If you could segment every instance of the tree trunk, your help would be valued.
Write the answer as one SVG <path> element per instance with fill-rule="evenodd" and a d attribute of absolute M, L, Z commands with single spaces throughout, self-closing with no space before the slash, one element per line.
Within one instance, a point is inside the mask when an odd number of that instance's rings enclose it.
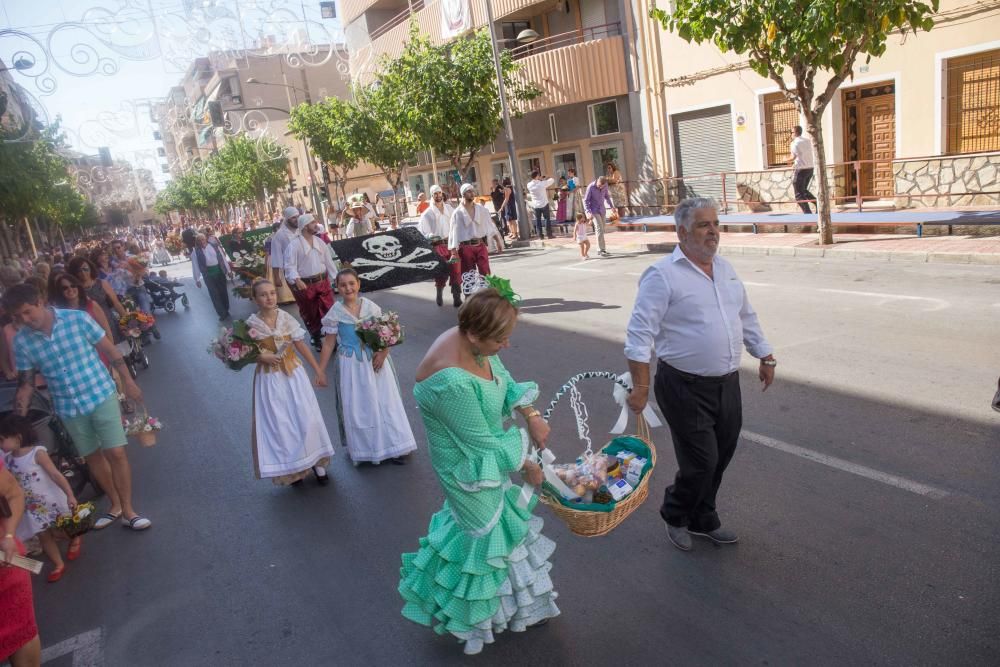
<path fill-rule="evenodd" d="M 824 141 L 822 131 L 821 114 L 807 113 L 806 118 L 809 134 L 813 137 L 816 162 L 815 176 L 818 190 L 816 205 L 818 218 L 819 244 L 824 245 L 830 245 L 834 244 L 831 211 L 831 205 L 830 192 Z"/>

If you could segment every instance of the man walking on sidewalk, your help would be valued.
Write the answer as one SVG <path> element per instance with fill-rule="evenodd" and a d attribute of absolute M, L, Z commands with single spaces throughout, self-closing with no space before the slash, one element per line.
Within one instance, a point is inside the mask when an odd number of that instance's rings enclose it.
<path fill-rule="evenodd" d="M 321 225 L 310 213 L 299 216 L 299 226 L 300 234 L 292 238 L 285 251 L 284 260 L 284 275 L 291 289 L 303 321 L 312 338 L 313 345 L 318 348 L 322 347 L 321 319 L 333 307 L 334 297 L 331 280 L 335 280 L 337 269 L 330 247 L 318 235 L 321 230 Z"/>
<path fill-rule="evenodd" d="M 674 212 L 679 243 L 672 253 L 649 267 L 640 278 L 638 293 L 626 333 L 625 353 L 635 386 L 627 401 L 632 411 L 641 412 L 647 404 L 650 381 L 650 360 L 653 352 L 658 359 L 654 395 L 669 426 L 679 468 L 674 483 L 666 489 L 660 513 L 666 524 L 668 538 L 677 548 L 687 551 L 692 547 L 691 535 L 706 537 L 719 544 L 735 543 L 736 533 L 722 528 L 716 509 L 716 498 L 724 473 L 736 449 L 742 423 L 742 406 L 738 372 L 742 347 L 761 361 L 758 372 L 764 391 L 773 382 L 776 363 L 742 283 L 731 264 L 716 254 L 720 237 L 717 208 L 711 199 L 695 198 L 682 201 Z"/>
<path fill-rule="evenodd" d="M 606 221 L 605 204 L 614 210 L 614 206 L 610 196 L 606 176 L 598 176 L 587 188 L 584 198 L 584 210 L 588 220 L 593 223 L 598 243 L 600 256 L 609 256 L 605 243 L 605 227 Z"/>
<path fill-rule="evenodd" d="M 546 189 L 553 186 L 555 182 L 553 178 L 543 179 L 539 170 L 534 170 L 526 187 L 529 194 L 529 204 L 534 211 L 536 228 L 540 240 L 544 238 L 554 239 L 551 227 L 551 209 Z M 543 217 L 545 221 L 545 234 L 543 235 L 542 221 Z"/>
<path fill-rule="evenodd" d="M 814 171 L 813 148 L 810 140 L 802 136 L 802 127 L 797 125 L 793 130 L 794 137 L 790 145 L 790 156 L 789 164 L 793 164 L 794 178 L 793 185 L 795 197 L 803 212 L 807 214 L 812 213 L 808 202 L 816 200 L 815 196 L 808 190 L 808 186 L 813 176 Z"/>
<path fill-rule="evenodd" d="M 120 372 L 125 396 L 136 402 L 142 402 L 142 392 L 128 372 L 120 351 L 105 334 L 105 330 L 84 311 L 56 309 L 44 305 L 36 288 L 28 284 L 20 284 L 9 289 L 3 297 L 3 308 L 20 327 L 13 341 L 18 380 L 13 408 L 18 415 L 26 415 L 35 385 L 35 375 L 39 372 L 46 378 L 54 409 L 69 433 L 80 456 L 84 457 L 90 471 L 111 503 L 108 512 L 97 519 L 94 527 L 101 530 L 120 518 L 126 528 L 145 530 L 151 526 L 150 520 L 139 515 L 132 506 L 132 474 L 125 448 L 128 442 L 123 428 L 116 384 L 98 354 L 103 355 Z"/>
<path fill-rule="evenodd" d="M 229 295 L 227 285 L 227 279 L 232 273 L 228 259 L 220 244 L 214 238 L 210 244 L 205 234 L 197 234 L 196 239 L 196 245 L 192 259 L 192 271 L 196 287 L 201 288 L 201 280 L 203 276 L 214 307 L 219 317 L 219 321 L 223 321 L 229 317 Z"/>

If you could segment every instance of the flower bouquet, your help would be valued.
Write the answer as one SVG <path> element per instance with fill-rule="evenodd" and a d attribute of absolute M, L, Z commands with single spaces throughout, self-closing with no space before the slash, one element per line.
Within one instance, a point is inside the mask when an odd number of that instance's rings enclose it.
<path fill-rule="evenodd" d="M 162 423 L 157 418 L 148 416 L 144 409 L 142 414 L 135 416 L 130 419 L 123 417 L 123 426 L 127 436 L 135 437 L 143 447 L 152 447 L 156 442 L 156 432 L 163 429 Z"/>
<path fill-rule="evenodd" d="M 244 283 L 232 289 L 232 295 L 244 298 L 252 299 L 252 284 L 255 279 L 266 277 L 266 261 L 261 238 L 261 243 L 254 243 L 252 249 L 247 251 L 236 251 L 232 252 L 231 266 L 233 270 Z"/>
<path fill-rule="evenodd" d="M 404 341 L 404 332 L 397 313 L 389 311 L 380 316 L 368 318 L 359 322 L 356 326 L 357 335 L 365 345 L 375 352 L 400 344 Z"/>
<path fill-rule="evenodd" d="M 96 521 L 97 515 L 93 503 L 88 502 L 77 505 L 71 514 L 65 514 L 58 517 L 56 521 L 56 527 L 64 532 L 68 538 L 72 539 L 83 535 L 92 529 Z"/>
<path fill-rule="evenodd" d="M 140 336 L 142 332 L 147 331 L 153 327 L 155 323 L 155 319 L 153 315 L 139 310 L 129 310 L 125 315 L 121 316 L 118 322 L 119 330 L 125 335 L 135 337 Z"/>
<path fill-rule="evenodd" d="M 164 246 L 171 255 L 176 255 L 178 256 L 183 255 L 186 248 L 180 236 L 175 234 L 169 234 L 164 240 Z"/>
<path fill-rule="evenodd" d="M 232 370 L 239 371 L 248 364 L 255 363 L 260 354 L 261 350 L 251 335 L 245 320 L 235 320 L 232 327 L 222 327 L 218 338 L 211 340 L 207 350 Z"/>

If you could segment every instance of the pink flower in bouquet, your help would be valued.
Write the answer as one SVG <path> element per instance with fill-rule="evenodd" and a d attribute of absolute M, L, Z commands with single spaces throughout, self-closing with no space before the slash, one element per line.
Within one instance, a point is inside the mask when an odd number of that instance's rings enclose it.
<path fill-rule="evenodd" d="M 255 328 L 250 328 L 248 332 L 250 337 L 255 340 L 261 340 L 266 337 L 264 333 L 259 330 Z"/>

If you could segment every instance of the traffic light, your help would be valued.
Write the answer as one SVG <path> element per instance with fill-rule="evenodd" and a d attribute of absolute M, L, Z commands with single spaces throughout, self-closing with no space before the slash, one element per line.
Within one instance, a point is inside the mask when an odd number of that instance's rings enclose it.
<path fill-rule="evenodd" d="M 289 192 L 295 191 L 297 186 L 296 187 L 296 182 L 294 178 L 293 177 L 289 177 L 288 184 L 288 188 Z"/>
<path fill-rule="evenodd" d="M 321 168 L 322 174 L 322 183 L 330 183 L 331 181 L 327 164 L 323 163 Z"/>
<path fill-rule="evenodd" d="M 221 103 L 220 101 L 210 101 L 208 104 L 208 109 L 211 121 L 212 127 L 223 127 L 225 124 Z"/>

